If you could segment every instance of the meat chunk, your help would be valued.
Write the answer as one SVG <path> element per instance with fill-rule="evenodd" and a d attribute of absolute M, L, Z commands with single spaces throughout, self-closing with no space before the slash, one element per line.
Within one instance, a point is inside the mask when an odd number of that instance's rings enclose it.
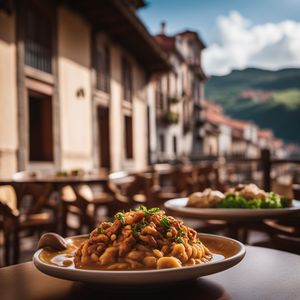
<path fill-rule="evenodd" d="M 150 226 L 148 226 L 144 227 L 141 231 L 141 234 L 144 235 L 146 235 L 159 236 L 160 234 L 154 227 Z"/>
<path fill-rule="evenodd" d="M 123 256 L 130 251 L 131 251 L 132 248 L 136 242 L 135 238 L 132 235 L 128 237 L 121 242 L 119 248 L 119 256 Z"/>
<path fill-rule="evenodd" d="M 141 221 L 145 215 L 146 214 L 142 211 L 133 211 L 126 214 L 125 221 L 126 224 L 130 224 L 137 223 Z"/>
<path fill-rule="evenodd" d="M 121 227 L 122 224 L 120 220 L 116 219 L 118 220 L 115 220 L 113 224 L 112 223 L 111 227 L 105 230 L 105 234 L 109 237 L 113 234 L 116 234 Z"/>
<path fill-rule="evenodd" d="M 141 235 L 139 236 L 140 240 L 141 240 L 146 243 L 150 245 L 152 247 L 157 247 L 157 243 L 153 236 L 149 235 Z"/>

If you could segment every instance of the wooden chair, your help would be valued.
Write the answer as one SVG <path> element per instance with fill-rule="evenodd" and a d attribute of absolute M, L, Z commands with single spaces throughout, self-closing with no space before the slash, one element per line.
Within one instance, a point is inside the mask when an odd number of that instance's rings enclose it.
<path fill-rule="evenodd" d="M 212 163 L 208 163 L 210 164 L 201 164 L 195 167 L 195 168 L 194 191 L 202 191 L 206 188 L 210 188 L 214 189 L 223 190 L 224 186 L 220 183 L 218 169 L 216 165 Z"/>
<path fill-rule="evenodd" d="M 19 261 L 21 233 L 28 230 L 36 232 L 40 235 L 44 230 L 49 231 L 53 231 L 53 221 L 50 217 L 48 213 L 29 213 L 25 214 L 20 212 L 13 204 L 15 202 L 16 204 L 16 196 L 14 191 L 12 187 L 8 186 L 4 186 L 0 189 L 6 189 L 6 197 L 2 195 L 0 198 L 0 213 L 2 217 L 2 221 L 4 236 L 4 264 L 6 265 L 15 264 Z M 8 199 L 8 195 L 10 196 Z"/>
<path fill-rule="evenodd" d="M 156 194 L 157 200 L 161 205 L 166 201 L 170 199 L 175 198 L 185 197 L 189 195 L 193 190 L 194 181 L 193 176 L 193 172 L 192 168 L 187 167 L 183 166 L 173 166 L 168 173 L 161 174 L 157 172 L 153 172 L 153 186 Z M 159 178 L 164 176 L 164 182 Z"/>
<path fill-rule="evenodd" d="M 263 231 L 269 235 L 269 240 L 256 244 L 258 245 L 275 248 L 281 250 L 288 251 L 293 253 L 300 254 L 300 213 L 276 220 L 266 220 L 261 224 L 257 230 Z M 300 185 L 296 184 L 292 186 L 293 188 L 294 199 L 300 199 Z"/>
<path fill-rule="evenodd" d="M 60 197 L 62 206 L 62 214 L 61 218 L 62 222 L 62 235 L 66 236 L 68 230 L 74 230 L 78 234 L 82 234 L 85 226 L 87 226 L 89 231 L 91 231 L 95 224 L 92 213 L 88 209 L 89 205 L 89 201 L 82 197 L 80 195 L 72 186 L 66 186 L 61 189 Z M 71 223 L 71 221 L 76 218 L 78 222 L 77 226 Z"/>
<path fill-rule="evenodd" d="M 103 186 L 101 192 L 93 192 L 93 189 L 88 185 L 67 186 L 61 189 L 61 193 L 60 197 L 62 201 L 62 234 L 66 235 L 68 230 L 74 230 L 78 234 L 83 233 L 86 226 L 89 232 L 95 227 L 98 222 L 112 218 L 117 211 L 121 210 L 125 210 L 131 207 L 127 197 L 123 196 L 120 191 L 112 182 L 109 182 Z M 104 207 L 108 213 L 100 219 L 98 217 L 97 212 L 100 207 Z M 77 226 L 71 225 L 71 222 L 69 222 L 72 217 L 78 219 Z"/>

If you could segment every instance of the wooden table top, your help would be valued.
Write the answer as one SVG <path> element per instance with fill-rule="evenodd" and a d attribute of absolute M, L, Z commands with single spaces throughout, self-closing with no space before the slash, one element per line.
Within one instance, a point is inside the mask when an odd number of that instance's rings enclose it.
<path fill-rule="evenodd" d="M 247 246 L 247 251 L 246 256 L 242 262 L 236 266 L 228 270 L 201 278 L 194 282 L 180 285 L 160 287 L 134 287 L 129 288 L 101 286 L 89 286 L 82 283 L 78 283 L 54 278 L 46 275 L 37 270 L 31 262 L 17 265 L 0 269 L 0 298 L 4 300 L 39 300 L 86 299 L 90 300 L 95 299 L 128 299 L 132 300 L 137 299 L 150 299 L 154 300 L 159 299 L 229 299 L 256 300 L 254 299 L 290 300 L 299 299 L 300 291 L 300 256 L 280 251 L 263 248 Z"/>
<path fill-rule="evenodd" d="M 0 179 L 0 185 L 10 185 L 23 184 L 42 183 L 63 184 L 71 184 L 88 183 L 92 183 L 107 182 L 109 178 L 109 177 L 104 175 L 102 176 L 68 176 L 64 177 L 54 176 L 50 176 L 36 177 L 20 179 L 14 179 L 10 178 L 6 179 Z"/>

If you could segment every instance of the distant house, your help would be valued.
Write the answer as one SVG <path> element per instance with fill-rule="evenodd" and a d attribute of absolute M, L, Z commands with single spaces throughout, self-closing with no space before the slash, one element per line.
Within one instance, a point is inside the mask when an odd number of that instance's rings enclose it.
<path fill-rule="evenodd" d="M 10 5 L 13 1 L 1 1 L 0 12 L 0 176 L 8 176 L 17 170 L 32 169 L 43 169 L 52 170 L 78 168 L 90 169 L 102 167 L 112 170 L 118 170 L 131 167 L 142 169 L 148 164 L 148 129 L 147 86 L 149 78 L 157 72 L 168 70 L 169 66 L 165 54 L 137 16 L 136 9 L 144 5 L 143 1 L 76 1 L 51 1 L 19 0 Z"/>
<path fill-rule="evenodd" d="M 258 132 L 258 144 L 261 149 L 264 149 L 269 148 L 274 137 L 273 131 L 270 129 L 259 129 Z"/>
<path fill-rule="evenodd" d="M 282 139 L 276 138 L 274 137 L 271 141 L 271 148 L 270 146 L 271 154 L 274 156 L 278 158 L 283 158 L 287 157 L 288 153 L 288 148 L 286 148 L 284 147 L 284 143 Z"/>
<path fill-rule="evenodd" d="M 230 119 L 229 124 L 232 129 L 232 155 L 239 157 L 254 158 L 259 156 L 259 150 L 257 142 L 257 131 L 258 129 L 256 125 L 246 121 L 238 120 L 234 119 Z"/>
<path fill-rule="evenodd" d="M 156 94 L 156 101 L 155 105 L 149 105 L 156 110 L 151 112 L 152 118 L 152 137 L 153 142 L 151 145 L 152 161 L 167 160 L 198 154 L 202 155 L 202 141 L 200 140 L 198 118 L 201 108 L 201 100 L 204 99 L 204 83 L 206 77 L 201 67 L 201 51 L 205 47 L 203 43 L 196 32 L 190 31 L 185 31 L 172 36 L 167 35 L 165 31 L 165 24 L 162 24 L 162 28 L 161 33 L 155 36 L 156 41 L 159 43 L 163 51 L 167 54 L 171 68 L 169 73 L 154 76 L 149 87 L 149 93 Z"/>
<path fill-rule="evenodd" d="M 202 136 L 203 134 L 204 155 L 213 156 L 227 156 L 225 155 L 250 158 L 257 157 L 264 141 L 264 140 L 259 137 L 265 136 L 264 132 L 259 131 L 256 125 L 249 122 L 230 118 L 223 113 L 222 107 L 207 100 L 203 100 L 203 106 L 202 117 L 203 121 Z"/>

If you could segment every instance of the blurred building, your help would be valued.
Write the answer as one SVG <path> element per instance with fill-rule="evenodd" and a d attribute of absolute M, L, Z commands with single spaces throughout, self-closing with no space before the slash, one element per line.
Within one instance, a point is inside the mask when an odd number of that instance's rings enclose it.
<path fill-rule="evenodd" d="M 59 169 L 82 168 L 87 169 L 103 167 L 113 170 L 128 168 L 145 168 L 148 163 L 148 120 L 146 88 L 150 77 L 157 72 L 167 70 L 169 66 L 164 53 L 136 15 L 136 9 L 144 5 L 143 1 L 92 1 L 68 0 L 59 2 L 55 1 L 17 0 L 19 1 L 1 1 L 0 18 L 0 176 L 7 176 L 18 170 L 29 169 Z"/>
<path fill-rule="evenodd" d="M 204 141 L 203 143 L 204 147 L 203 151 L 205 156 L 229 155 L 231 154 L 232 140 L 232 132 L 231 128 L 228 123 L 228 119 L 223 113 L 222 107 L 207 100 L 203 100 L 203 107 L 201 116 L 203 125 L 201 132 Z"/>
<path fill-rule="evenodd" d="M 45 1 L 31 0 L 0 0 L 0 177 L 9 176 L 19 170 L 33 170 L 92 169 L 105 168 L 112 171 L 123 170 L 142 170 L 150 163 L 188 157 L 199 158 L 206 156 L 224 156 L 257 157 L 261 148 L 272 147 L 274 155 L 284 157 L 283 142 L 275 139 L 269 130 L 260 130 L 250 122 L 232 119 L 226 116 L 221 107 L 204 99 L 204 85 L 206 78 L 201 65 L 201 54 L 205 46 L 198 34 L 193 31 L 185 31 L 169 36 L 163 23 L 160 35 L 151 36 L 135 12 L 145 4 L 143 0 L 104 0 L 100 1 L 84 0 Z"/>
<path fill-rule="evenodd" d="M 190 31 L 185 31 L 171 36 L 166 33 L 165 23 L 162 23 L 161 32 L 154 37 L 168 57 L 171 68 L 169 72 L 153 76 L 148 88 L 148 93 L 156 97 L 148 97 L 156 102 L 149 105 L 151 117 L 150 146 L 151 162 L 169 160 L 198 154 L 200 156 L 202 153 L 203 144 L 199 132 L 199 123 L 197 123 L 197 114 L 201 109 L 201 101 L 204 97 L 204 82 L 206 78 L 201 66 L 201 52 L 205 46 L 196 32 Z"/>

